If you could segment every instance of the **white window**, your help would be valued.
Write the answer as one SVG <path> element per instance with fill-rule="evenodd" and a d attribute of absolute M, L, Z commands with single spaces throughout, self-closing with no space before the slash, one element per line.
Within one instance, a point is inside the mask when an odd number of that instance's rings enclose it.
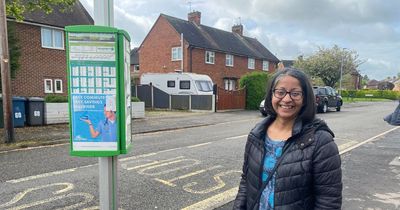
<path fill-rule="evenodd" d="M 182 48 L 180 47 L 173 47 L 172 50 L 172 56 L 171 54 L 172 58 L 171 56 L 172 61 L 175 61 L 182 60 Z"/>
<path fill-rule="evenodd" d="M 248 58 L 248 69 L 255 69 L 255 59 L 253 58 Z"/>
<path fill-rule="evenodd" d="M 269 63 L 268 61 L 263 61 L 262 70 L 267 71 L 268 71 Z"/>
<path fill-rule="evenodd" d="M 62 80 L 60 79 L 55 79 L 54 84 L 55 82 L 54 87 L 54 92 L 57 93 L 63 93 L 63 89 Z"/>
<path fill-rule="evenodd" d="M 63 49 L 64 49 L 64 34 L 62 30 L 60 30 L 49 28 L 41 28 L 41 37 L 42 47 L 46 48 Z"/>
<path fill-rule="evenodd" d="M 45 93 L 53 93 L 53 83 L 52 79 L 45 79 L 44 82 L 44 89 Z"/>
<path fill-rule="evenodd" d="M 139 72 L 139 65 L 134 65 L 133 68 L 134 72 Z"/>
<path fill-rule="evenodd" d="M 236 88 L 236 80 L 230 79 L 224 79 L 224 89 L 227 90 L 235 90 Z"/>
<path fill-rule="evenodd" d="M 205 54 L 205 63 L 210 64 L 214 64 L 215 62 L 215 53 L 210 51 L 206 51 Z"/>
<path fill-rule="evenodd" d="M 234 56 L 229 54 L 226 54 L 226 66 L 230 66 L 233 67 L 234 60 Z"/>

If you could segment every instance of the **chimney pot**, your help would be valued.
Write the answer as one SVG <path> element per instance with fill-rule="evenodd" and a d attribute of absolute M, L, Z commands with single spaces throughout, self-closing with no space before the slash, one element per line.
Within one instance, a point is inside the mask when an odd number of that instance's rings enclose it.
<path fill-rule="evenodd" d="M 200 25 L 201 21 L 201 12 L 197 11 L 193 11 L 193 12 L 188 13 L 188 21 L 195 23 L 196 25 Z"/>
<path fill-rule="evenodd" d="M 243 25 L 241 24 L 236 25 L 232 26 L 232 32 L 235 33 L 240 34 L 238 35 L 243 36 Z"/>

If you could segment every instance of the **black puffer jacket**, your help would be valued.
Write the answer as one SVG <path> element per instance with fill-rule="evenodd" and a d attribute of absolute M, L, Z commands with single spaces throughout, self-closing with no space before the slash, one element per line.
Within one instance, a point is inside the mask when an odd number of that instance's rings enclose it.
<path fill-rule="evenodd" d="M 301 121 L 296 121 L 293 129 L 292 136 L 287 140 L 283 149 L 283 153 L 287 153 L 283 158 L 279 167 L 277 168 L 275 178 L 275 191 L 274 204 L 276 210 L 287 209 L 287 210 L 306 209 L 341 209 L 342 197 L 342 187 L 341 160 L 339 155 L 337 146 L 333 140 L 334 135 L 323 121 L 317 119 L 310 123 L 304 126 Z M 240 184 L 238 194 L 234 203 L 234 209 L 249 209 L 254 202 L 258 192 L 262 186 L 261 176 L 265 152 L 264 141 L 266 133 L 266 128 L 273 122 L 274 118 L 268 117 L 254 127 L 248 136 L 245 151 L 242 178 Z M 258 201 L 253 209 L 259 209 Z M 294 145 L 289 148 L 292 143 Z"/>

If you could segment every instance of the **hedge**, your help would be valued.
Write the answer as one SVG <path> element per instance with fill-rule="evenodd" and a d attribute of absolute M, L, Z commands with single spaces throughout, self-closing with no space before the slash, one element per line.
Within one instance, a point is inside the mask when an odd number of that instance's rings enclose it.
<path fill-rule="evenodd" d="M 267 82 L 270 77 L 268 73 L 257 71 L 246 74 L 240 78 L 242 79 L 239 80 L 239 84 L 241 88 L 246 88 L 246 109 L 254 110 L 259 108 L 259 106 L 260 102 L 264 99 L 266 92 L 266 86 Z"/>
<path fill-rule="evenodd" d="M 395 100 L 400 99 L 400 93 L 399 91 L 385 90 L 374 90 L 364 89 L 362 90 L 343 90 L 342 93 L 342 97 L 346 97 L 363 98 L 369 97 L 370 98 L 379 98 Z"/>

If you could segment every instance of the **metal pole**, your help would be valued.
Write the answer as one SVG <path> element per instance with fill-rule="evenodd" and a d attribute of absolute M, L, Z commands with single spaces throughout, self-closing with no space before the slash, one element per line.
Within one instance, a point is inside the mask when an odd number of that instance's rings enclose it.
<path fill-rule="evenodd" d="M 11 143 L 15 141 L 14 136 L 13 120 L 12 111 L 12 99 L 11 90 L 9 57 L 8 44 L 7 29 L 7 25 L 5 5 L 5 0 L 0 0 L 0 38 L 1 36 L 0 45 L 0 63 L 1 73 L 2 95 L 3 105 L 4 119 L 5 141 L 7 143 Z"/>
<path fill-rule="evenodd" d="M 111 157 L 99 157 L 99 183 L 100 205 L 100 210 L 118 210 L 117 187 L 117 176 L 118 156 L 113 156 Z M 95 25 L 110 26 L 114 26 L 114 12 L 113 14 L 114 7 L 113 0 L 94 0 L 94 17 Z"/>

